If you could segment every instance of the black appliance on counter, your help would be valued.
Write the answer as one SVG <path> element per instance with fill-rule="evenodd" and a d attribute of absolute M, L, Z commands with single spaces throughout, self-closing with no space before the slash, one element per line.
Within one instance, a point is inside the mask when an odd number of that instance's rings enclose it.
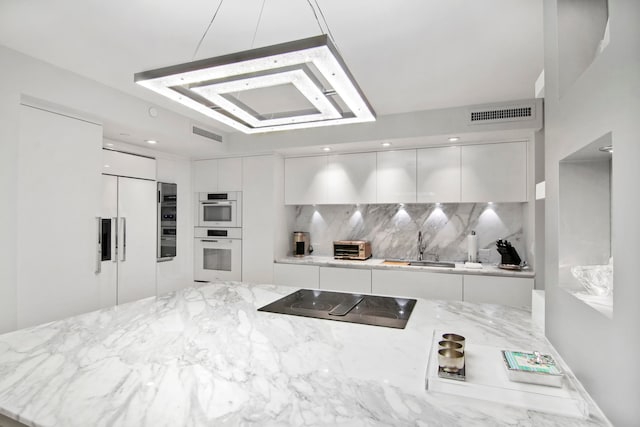
<path fill-rule="evenodd" d="M 416 303 L 415 299 L 356 294 L 306 289 L 301 289 L 276 301 L 262 307 L 258 311 L 277 313 L 355 323 L 404 329 Z"/>
<path fill-rule="evenodd" d="M 157 257 L 159 261 L 167 261 L 173 259 L 177 254 L 177 184 L 157 182 L 158 192 L 158 217 L 157 222 L 158 226 L 157 245 Z"/>
<path fill-rule="evenodd" d="M 520 266 L 521 262 L 521 259 L 514 247 L 513 247 L 509 241 L 500 239 L 496 243 L 497 250 L 501 256 L 501 266 L 514 266 L 512 267 Z"/>

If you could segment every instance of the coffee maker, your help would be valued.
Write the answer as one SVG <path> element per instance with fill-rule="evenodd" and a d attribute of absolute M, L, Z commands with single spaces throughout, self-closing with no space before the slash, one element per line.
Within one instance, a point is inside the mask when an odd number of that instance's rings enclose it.
<path fill-rule="evenodd" d="M 313 249 L 310 243 L 310 237 L 308 232 L 295 231 L 293 234 L 293 255 L 297 257 L 302 257 L 312 253 Z"/>

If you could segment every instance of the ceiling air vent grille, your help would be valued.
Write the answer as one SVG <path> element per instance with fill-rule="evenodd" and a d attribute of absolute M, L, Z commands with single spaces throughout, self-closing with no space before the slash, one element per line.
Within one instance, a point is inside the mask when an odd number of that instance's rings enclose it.
<path fill-rule="evenodd" d="M 532 107 L 526 107 L 522 108 L 516 108 L 487 111 L 471 112 L 471 121 L 474 122 L 476 121 L 491 120 L 514 118 L 531 117 L 532 113 Z"/>
<path fill-rule="evenodd" d="M 484 124 L 505 122 L 524 121 L 535 120 L 535 104 L 531 103 L 532 104 L 508 105 L 487 105 L 474 107 L 469 110 L 468 123 L 471 124 Z"/>
<path fill-rule="evenodd" d="M 196 126 L 192 126 L 192 130 L 193 134 L 198 135 L 205 138 L 213 140 L 217 142 L 222 142 L 223 140 L 222 136 L 202 128 Z"/>

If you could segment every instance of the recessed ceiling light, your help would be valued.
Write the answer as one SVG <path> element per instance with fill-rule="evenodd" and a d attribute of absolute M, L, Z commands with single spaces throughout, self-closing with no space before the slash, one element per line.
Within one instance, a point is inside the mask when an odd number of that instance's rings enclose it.
<path fill-rule="evenodd" d="M 148 139 L 150 140 L 146 140 L 144 141 L 150 144 L 156 144 L 157 142 L 158 141 L 154 140 Z"/>
<path fill-rule="evenodd" d="M 112 147 L 115 145 L 112 143 L 106 143 L 105 145 L 108 147 Z"/>
<path fill-rule="evenodd" d="M 384 147 L 388 147 L 392 145 L 392 143 L 390 142 L 383 142 L 381 145 Z"/>
<path fill-rule="evenodd" d="M 331 148 L 329 147 L 323 147 L 322 150 L 326 152 L 332 151 L 331 150 Z"/>
<path fill-rule="evenodd" d="M 460 140 L 460 138 L 458 137 L 449 137 L 448 140 L 450 142 L 456 142 Z"/>
<path fill-rule="evenodd" d="M 110 165 L 106 164 L 105 163 L 104 168 L 110 168 Z"/>

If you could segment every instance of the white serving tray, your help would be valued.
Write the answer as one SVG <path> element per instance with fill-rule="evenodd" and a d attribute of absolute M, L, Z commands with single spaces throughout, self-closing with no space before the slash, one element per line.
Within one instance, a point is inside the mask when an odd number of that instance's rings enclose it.
<path fill-rule="evenodd" d="M 426 376 L 426 387 L 429 392 L 437 392 L 477 399 L 490 401 L 537 411 L 572 417 L 586 419 L 589 415 L 588 405 L 569 376 L 565 375 L 562 382 L 562 387 L 554 387 L 510 381 L 506 369 L 501 352 L 502 348 L 478 344 L 467 338 L 465 345 L 465 370 L 466 378 L 464 382 L 438 377 L 437 345 L 443 332 L 434 330 Z"/>

